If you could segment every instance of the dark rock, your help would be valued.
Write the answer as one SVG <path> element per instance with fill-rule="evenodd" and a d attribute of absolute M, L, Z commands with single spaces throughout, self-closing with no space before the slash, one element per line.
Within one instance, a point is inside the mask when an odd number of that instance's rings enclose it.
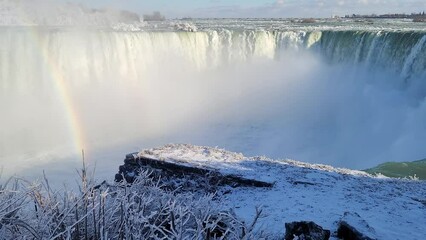
<path fill-rule="evenodd" d="M 297 239 L 312 240 L 326 240 L 330 238 L 330 232 L 329 230 L 325 230 L 320 226 L 316 224 L 313 222 L 309 222 L 301 221 L 303 222 L 298 222 L 286 223 L 285 225 L 286 231 L 285 236 L 285 240 L 292 240 L 296 238 L 297 236 Z"/>
<path fill-rule="evenodd" d="M 116 175 L 115 173 L 115 182 L 122 182 L 124 179 L 123 175 L 117 173 Z"/>
<path fill-rule="evenodd" d="M 338 224 L 337 235 L 338 238 L 346 240 L 371 240 L 375 239 L 375 230 L 364 220 L 356 213 L 352 213 L 346 212 Z"/>
<path fill-rule="evenodd" d="M 311 186 L 317 185 L 315 183 L 300 181 L 295 181 L 294 180 L 293 185 L 306 185 L 304 186 L 308 185 L 312 185 Z"/>
<path fill-rule="evenodd" d="M 348 240 L 372 240 L 372 238 L 368 238 L 370 237 L 364 235 L 361 233 L 356 229 L 347 223 L 348 222 L 341 221 L 339 224 L 339 226 L 337 232 L 337 236 L 339 239 Z"/>
<path fill-rule="evenodd" d="M 412 198 L 413 200 L 422 204 L 425 206 L 426 206 L 426 199 L 422 199 Z"/>
<path fill-rule="evenodd" d="M 124 180 L 126 180 L 126 182 L 130 183 L 134 182 L 135 178 L 137 175 L 138 167 L 130 164 L 126 164 L 119 166 L 119 171 L 115 176 L 115 181 L 117 182 L 121 182 Z M 127 160 L 126 158 L 125 162 Z"/>
<path fill-rule="evenodd" d="M 248 179 L 234 175 L 224 175 L 214 170 L 183 165 L 175 163 L 143 157 L 139 157 L 136 152 L 135 153 L 127 154 L 123 165 L 119 167 L 119 172 L 115 177 L 115 181 L 120 182 L 124 180 L 130 183 L 134 181 L 141 170 L 145 169 L 154 170 L 158 170 L 162 173 L 158 174 L 160 178 L 194 178 L 203 178 L 203 182 L 208 182 L 210 186 L 224 185 L 228 185 L 232 187 L 272 187 L 273 183 L 264 182 L 252 179 Z"/>
<path fill-rule="evenodd" d="M 135 160 L 138 156 L 137 157 L 138 153 L 136 152 L 128 154 L 127 154 L 125 158 L 127 160 Z"/>

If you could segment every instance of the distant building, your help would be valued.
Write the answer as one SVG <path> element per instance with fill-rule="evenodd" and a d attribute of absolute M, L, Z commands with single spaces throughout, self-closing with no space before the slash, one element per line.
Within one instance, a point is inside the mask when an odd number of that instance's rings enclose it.
<path fill-rule="evenodd" d="M 154 12 L 152 13 L 154 14 L 147 14 L 143 15 L 143 20 L 146 21 L 164 21 L 165 19 L 165 18 L 160 12 L 156 11 Z"/>
<path fill-rule="evenodd" d="M 300 21 L 302 23 L 316 23 L 317 21 L 315 19 L 311 18 L 305 18 Z"/>

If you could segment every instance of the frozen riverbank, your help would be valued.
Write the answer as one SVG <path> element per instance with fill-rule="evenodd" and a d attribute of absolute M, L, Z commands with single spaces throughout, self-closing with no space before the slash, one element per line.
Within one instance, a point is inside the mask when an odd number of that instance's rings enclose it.
<path fill-rule="evenodd" d="M 363 224 L 368 227 L 371 237 L 379 239 L 419 239 L 426 234 L 424 227 L 426 223 L 426 210 L 424 200 L 426 193 L 426 185 L 424 181 L 405 180 L 374 177 L 364 172 L 346 169 L 335 168 L 325 165 L 311 164 L 290 160 L 274 160 L 262 157 L 249 158 L 237 153 L 229 152 L 221 149 L 188 145 L 167 145 L 163 147 L 141 151 L 136 157 L 156 159 L 166 162 L 216 171 L 226 175 L 232 174 L 249 179 L 274 183 L 272 188 L 254 188 L 250 187 L 226 188 L 218 191 L 219 199 L 224 202 L 225 208 L 231 209 L 248 221 L 254 217 L 256 207 L 262 207 L 264 215 L 260 221 L 268 230 L 282 236 L 284 232 L 284 223 L 296 221 L 313 221 L 325 228 L 336 232 L 338 221 L 346 214 L 358 216 L 362 219 Z"/>

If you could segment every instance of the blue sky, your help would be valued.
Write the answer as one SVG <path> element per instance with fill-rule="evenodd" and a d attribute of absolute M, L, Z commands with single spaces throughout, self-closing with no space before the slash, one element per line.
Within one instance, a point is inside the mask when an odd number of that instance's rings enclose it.
<path fill-rule="evenodd" d="M 158 10 L 170 18 L 179 17 L 328 17 L 332 15 L 342 15 L 354 13 L 368 14 L 373 13 L 381 14 L 384 13 L 406 13 L 417 12 L 426 10 L 426 0 L 61 0 L 71 2 L 80 2 L 95 7 L 111 7 L 131 10 L 142 14 Z"/>

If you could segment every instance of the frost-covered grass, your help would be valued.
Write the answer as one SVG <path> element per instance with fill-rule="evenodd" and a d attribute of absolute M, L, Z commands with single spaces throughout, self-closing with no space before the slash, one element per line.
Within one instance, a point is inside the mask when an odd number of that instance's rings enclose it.
<path fill-rule="evenodd" d="M 136 155 L 173 163 L 213 170 L 225 175 L 230 174 L 252 179 L 274 183 L 273 187 L 269 188 L 210 186 L 201 178 L 187 176 L 177 179 L 159 174 L 155 171 L 150 172 L 142 171 L 135 184 L 96 184 L 85 167 L 79 172 L 81 180 L 77 191 L 52 189 L 46 177 L 35 184 L 15 177 L 0 187 L 0 239 L 198 239 L 283 239 L 285 223 L 296 221 L 312 221 L 326 229 L 331 230 L 332 239 L 335 239 L 338 222 L 348 216 L 358 216 L 360 219 L 347 219 L 356 229 L 367 229 L 369 235 L 378 239 L 423 239 L 426 233 L 426 182 L 412 179 L 395 179 L 373 176 L 364 172 L 337 168 L 325 165 L 304 163 L 292 160 L 276 160 L 263 157 L 246 157 L 242 154 L 230 152 L 223 149 L 183 144 L 175 144 L 141 151 Z"/>
<path fill-rule="evenodd" d="M 164 190 L 158 181 L 154 181 L 149 172 L 142 172 L 134 184 L 123 183 L 111 185 L 104 183 L 96 185 L 92 177 L 88 177 L 87 171 L 84 167 L 80 174 L 81 181 L 78 191 L 56 190 L 52 189 L 47 178 L 37 182 L 30 182 L 16 178 L 11 179 L 0 187 L 0 239 L 225 239 L 257 239 L 262 238 L 262 232 L 255 231 L 257 220 L 261 217 L 262 211 L 258 210 L 256 216 L 251 223 L 244 223 L 231 211 L 220 211 L 219 202 L 213 200 L 213 195 L 197 195 L 190 193 L 179 193 Z"/>
<path fill-rule="evenodd" d="M 254 179 L 274 183 L 273 187 L 269 189 L 261 188 L 232 188 L 229 193 L 221 195 L 221 200 L 226 207 L 234 209 L 235 213 L 248 221 L 254 217 L 254 207 L 262 206 L 264 217 L 259 220 L 259 225 L 267 226 L 268 233 L 274 234 L 274 239 L 281 239 L 284 234 L 284 224 L 295 221 L 313 221 L 324 228 L 330 230 L 334 239 L 338 222 L 347 214 L 356 215 L 363 219 L 364 225 L 372 229 L 369 234 L 374 238 L 381 239 L 423 239 L 426 234 L 426 198 L 426 182 L 413 179 L 394 179 L 381 176 L 374 176 L 362 171 L 340 168 L 319 164 L 313 164 L 287 159 L 270 159 L 266 157 L 247 157 L 242 154 L 227 151 L 223 149 L 183 144 L 171 144 L 160 147 L 141 151 L 138 156 L 158 159 L 168 162 L 211 169 L 224 174 L 233 174 L 249 179 Z M 349 222 L 356 227 L 362 229 L 357 222 Z"/>

